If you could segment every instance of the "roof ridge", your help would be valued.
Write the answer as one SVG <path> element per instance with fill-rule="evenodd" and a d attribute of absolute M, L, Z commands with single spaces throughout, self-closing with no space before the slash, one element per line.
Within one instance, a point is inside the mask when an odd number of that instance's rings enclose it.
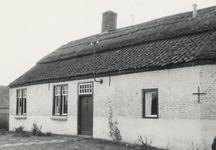
<path fill-rule="evenodd" d="M 138 24 L 125 27 L 119 28 L 112 30 L 111 29 L 112 33 L 115 32 L 122 32 L 122 30 L 127 30 L 128 28 L 132 28 L 138 26 L 142 26 L 151 22 L 154 22 L 162 19 L 165 20 L 167 18 L 173 17 L 175 16 L 188 14 L 192 12 L 193 11 L 189 11 L 187 12 L 179 13 L 172 15 L 167 16 L 155 19 L 145 22 Z M 194 18 L 186 18 L 186 20 L 177 21 L 169 23 L 165 23 L 157 25 L 146 26 L 148 27 L 145 28 L 141 30 L 145 30 L 161 26 L 173 24 L 179 23 L 185 21 L 192 21 L 190 20 Z M 111 34 L 111 32 L 107 31 L 105 32 L 104 32 L 96 34 L 86 37 L 78 39 L 74 41 L 69 42 L 65 45 L 72 43 L 70 42 L 73 42 L 85 39 L 92 37 L 101 36 L 102 34 L 102 36 L 106 34 Z M 206 11 L 206 10 L 211 8 L 215 8 L 216 6 L 213 6 L 209 7 L 197 10 L 200 12 L 205 11 Z M 78 45 L 78 46 L 82 44 L 82 43 L 72 46 L 68 46 L 70 47 L 73 47 Z M 131 32 L 135 32 L 140 29 L 137 29 L 134 31 Z M 200 15 L 198 14 L 197 16 L 199 17 Z M 194 19 L 196 19 L 195 17 Z"/>
<path fill-rule="evenodd" d="M 212 7 L 206 8 L 198 10 L 198 14 L 196 18 L 192 18 L 191 11 L 179 14 L 177 14 L 160 18 L 140 24 L 122 28 L 109 32 L 96 34 L 88 37 L 69 42 L 66 44 L 60 47 L 55 51 L 40 59 L 37 63 L 45 63 L 80 55 L 85 55 L 93 52 L 92 48 L 89 43 L 97 39 L 100 43 L 97 50 L 107 50 L 135 44 L 143 42 L 155 40 L 162 39 L 196 33 L 202 31 L 210 30 L 216 27 L 215 5 Z"/>

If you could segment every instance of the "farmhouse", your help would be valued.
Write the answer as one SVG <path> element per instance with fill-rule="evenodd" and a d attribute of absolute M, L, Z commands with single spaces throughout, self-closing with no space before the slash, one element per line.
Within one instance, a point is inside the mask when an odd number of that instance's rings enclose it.
<path fill-rule="evenodd" d="M 10 84 L 10 130 L 14 130 L 14 128 L 19 126 L 24 125 L 26 130 L 30 131 L 34 120 L 40 125 L 42 125 L 42 131 L 63 134 L 83 135 L 98 138 L 110 139 L 109 133 L 108 119 L 112 113 L 111 117 L 118 122 L 117 126 L 123 141 L 133 143 L 141 136 L 151 142 L 153 146 L 165 147 L 172 145 L 179 148 L 184 146 L 188 146 L 192 143 L 202 146 L 211 144 L 216 132 L 216 19 L 216 13 L 215 6 L 195 11 L 178 14 L 161 18 L 140 24 L 122 28 L 116 29 L 117 14 L 111 11 L 103 13 L 102 32 L 88 37 L 67 43 L 38 61 L 32 68 Z"/>

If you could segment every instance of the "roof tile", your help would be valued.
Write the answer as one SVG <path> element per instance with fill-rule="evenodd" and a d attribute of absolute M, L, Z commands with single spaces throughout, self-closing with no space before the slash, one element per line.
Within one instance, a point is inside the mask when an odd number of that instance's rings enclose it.
<path fill-rule="evenodd" d="M 51 80 L 62 79 L 66 79 L 70 78 L 72 80 L 83 76 L 87 77 L 93 74 L 94 66 L 93 68 L 95 62 L 95 66 L 96 74 L 106 74 L 115 72 L 124 73 L 123 71 L 134 70 L 130 72 L 134 72 L 138 69 L 146 69 L 148 70 L 162 68 L 168 66 L 203 60 L 213 60 L 215 63 L 216 55 L 216 46 L 215 42 L 216 36 L 216 19 L 213 6 L 199 11 L 199 18 L 195 19 L 191 19 L 191 12 L 170 16 L 155 20 L 142 24 L 115 30 L 115 31 L 95 35 L 78 40 L 70 42 L 67 44 L 62 46 L 57 50 L 41 59 L 34 67 L 10 84 L 10 87 L 12 87 L 43 82 L 50 82 Z M 96 47 L 96 56 L 94 60 L 92 47 L 90 45 L 90 41 L 98 40 L 101 42 Z"/>

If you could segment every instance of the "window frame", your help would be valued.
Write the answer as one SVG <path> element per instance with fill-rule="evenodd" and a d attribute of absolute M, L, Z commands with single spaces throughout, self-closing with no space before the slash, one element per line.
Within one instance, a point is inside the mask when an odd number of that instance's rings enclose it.
<path fill-rule="evenodd" d="M 26 115 L 27 113 L 27 88 L 22 88 L 24 89 L 17 89 L 16 94 L 16 104 L 17 102 L 16 107 L 16 115 Z"/>
<path fill-rule="evenodd" d="M 68 89 L 68 84 L 63 84 L 59 85 L 54 85 L 53 88 L 53 116 L 67 116 L 68 114 Z M 64 107 L 63 100 L 64 98 L 62 97 L 67 96 L 67 106 L 66 110 L 67 108 L 67 113 L 62 112 L 64 111 Z M 60 104 L 59 108 L 57 108 L 61 110 L 57 113 L 56 112 L 56 96 L 57 96 L 61 97 L 57 100 L 60 100 L 59 104 Z M 60 91 L 59 92 L 55 92 L 57 91 L 56 88 L 60 88 Z M 67 90 L 64 90 L 63 89 L 63 87 L 67 87 L 66 89 L 67 89 Z M 63 95 L 63 90 L 65 93 Z"/>
<path fill-rule="evenodd" d="M 78 95 L 92 95 L 93 93 L 93 82 L 84 82 L 82 83 L 78 83 Z M 82 86 L 84 86 L 84 89 L 82 90 L 81 87 Z M 80 91 L 84 91 L 82 92 Z M 87 87 L 88 86 L 90 87 Z"/>
<path fill-rule="evenodd" d="M 159 93 L 158 95 L 158 89 L 157 88 L 154 88 L 150 89 L 142 89 L 142 118 L 151 119 L 158 119 L 159 117 L 159 95 L 158 97 Z M 146 104 L 145 97 L 145 93 L 147 93 L 148 92 L 156 92 L 157 96 L 157 103 L 156 108 L 157 106 L 156 111 L 157 109 L 157 114 L 155 115 L 146 115 L 145 109 L 146 107 L 145 108 Z"/>

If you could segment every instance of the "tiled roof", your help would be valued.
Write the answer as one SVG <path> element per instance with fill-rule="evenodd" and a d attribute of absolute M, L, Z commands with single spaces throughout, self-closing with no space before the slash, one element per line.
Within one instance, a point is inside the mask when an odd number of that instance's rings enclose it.
<path fill-rule="evenodd" d="M 0 86 L 0 109 L 3 108 L 8 108 L 9 106 L 9 87 L 7 86 Z"/>
<path fill-rule="evenodd" d="M 192 12 L 188 12 L 162 18 L 145 23 L 115 30 L 95 35 L 71 42 L 62 46 L 57 50 L 41 59 L 34 67 L 10 84 L 10 87 L 14 87 L 39 83 L 60 81 L 73 80 L 87 78 L 92 78 L 94 61 L 93 56 L 93 49 L 89 42 L 97 40 L 100 42 L 96 46 L 96 56 L 95 60 L 97 76 L 103 76 L 129 73 L 177 67 L 182 67 L 190 65 L 207 64 L 216 62 L 216 46 L 215 42 L 216 36 L 216 25 L 215 6 L 201 10 L 199 10 L 197 18 L 192 18 Z"/>

